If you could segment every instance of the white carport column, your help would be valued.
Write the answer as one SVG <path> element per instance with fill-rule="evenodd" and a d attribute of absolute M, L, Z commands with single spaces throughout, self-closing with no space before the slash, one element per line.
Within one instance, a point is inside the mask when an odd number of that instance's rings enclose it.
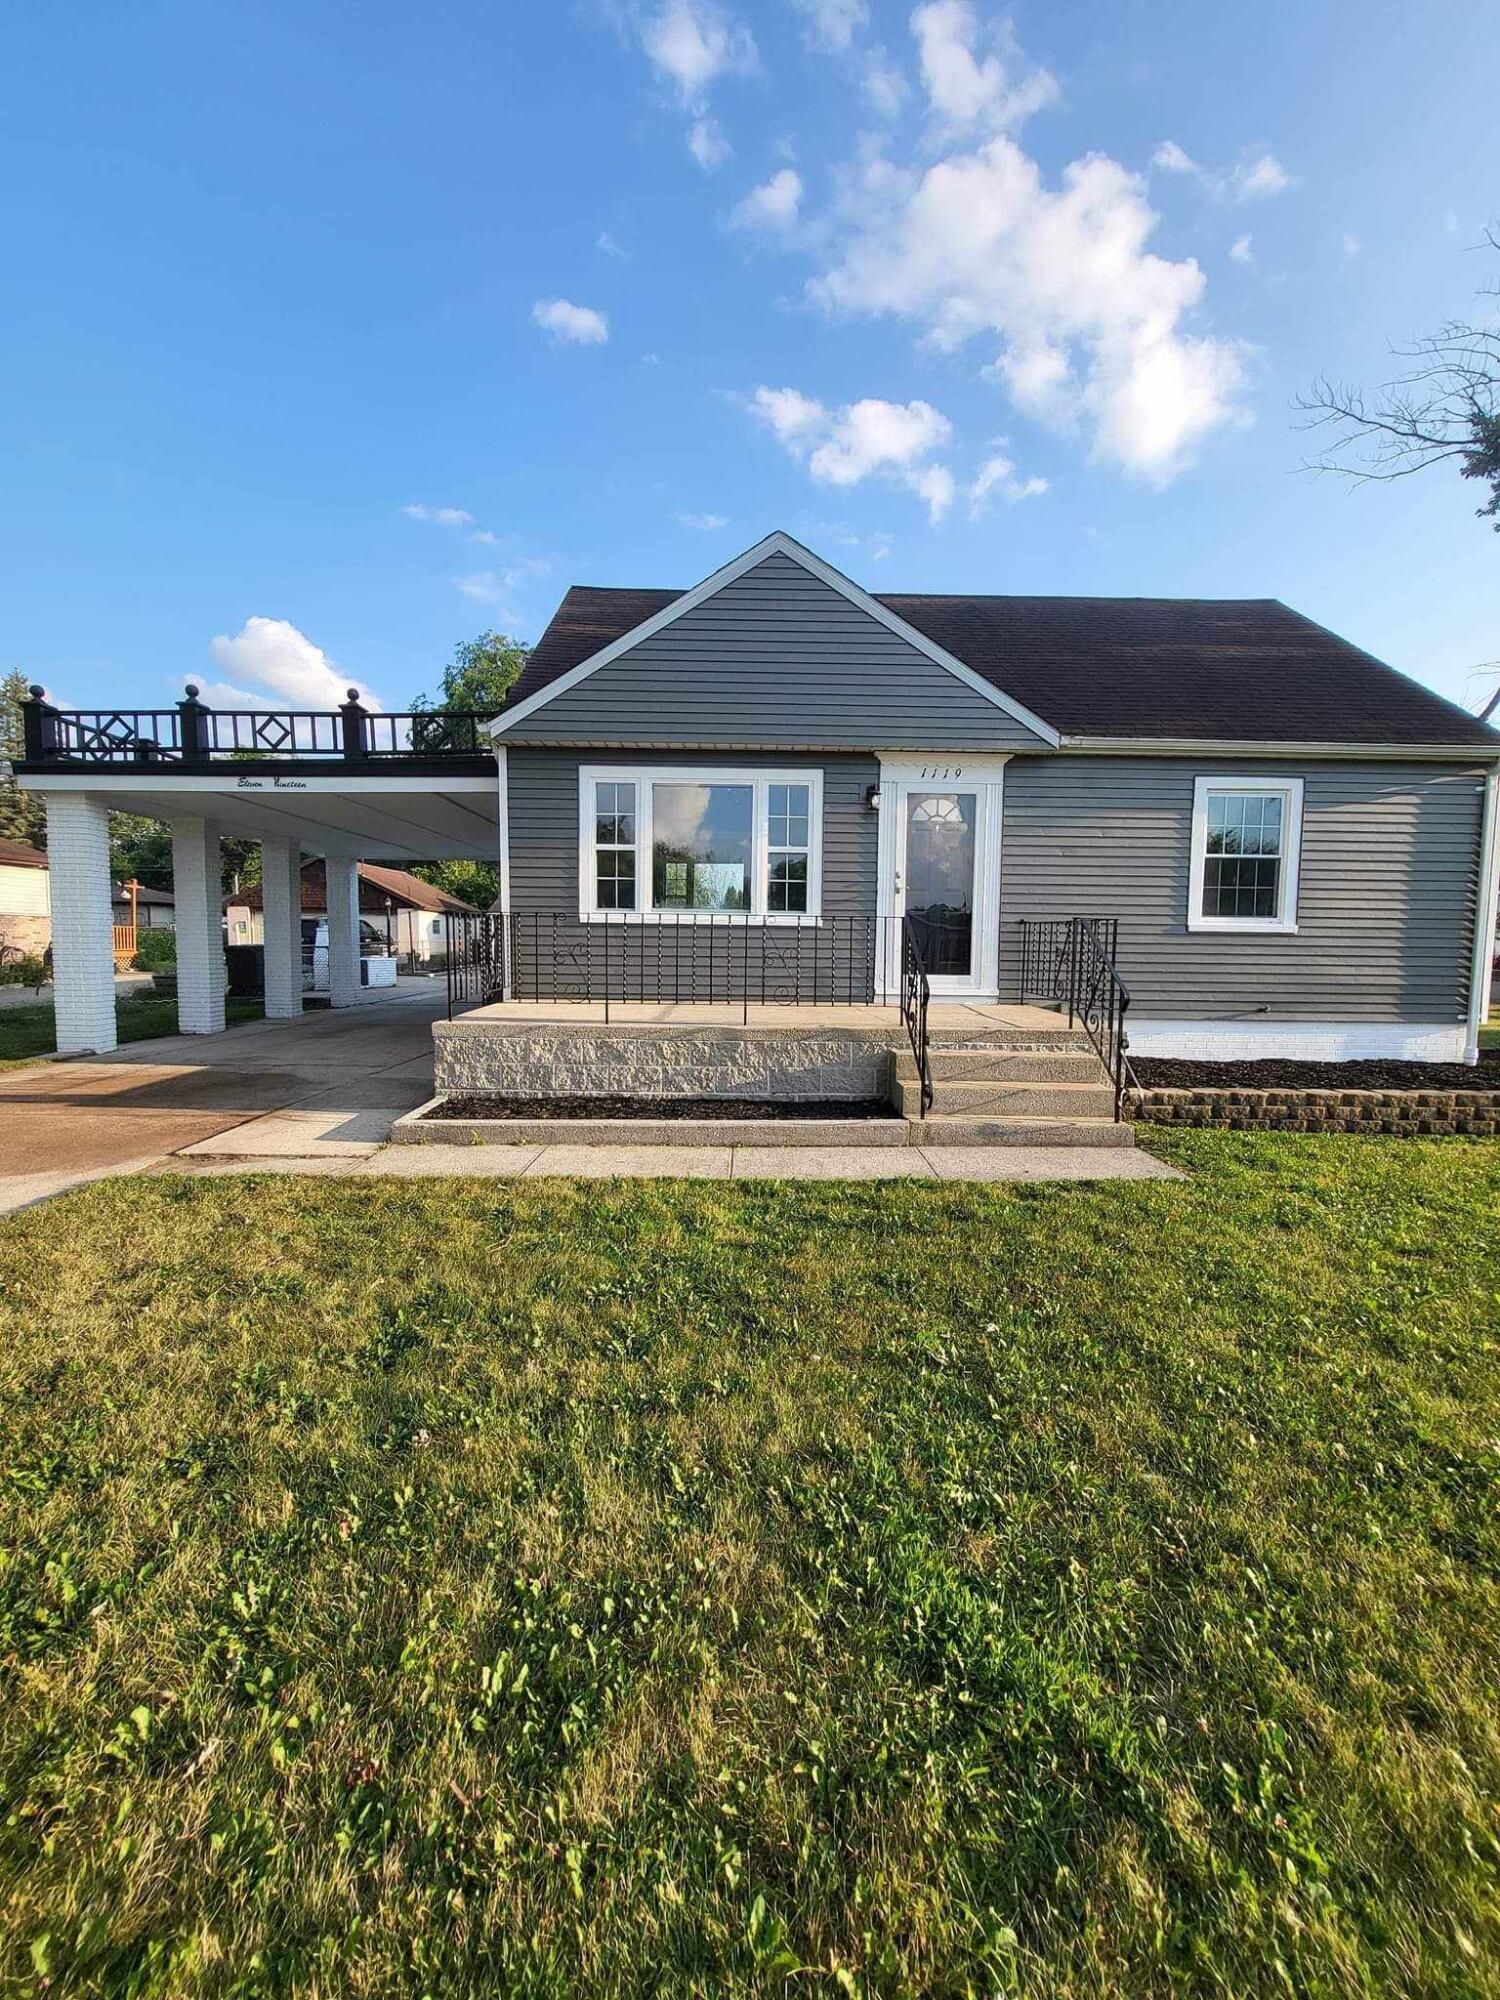
<path fill-rule="evenodd" d="M 117 1045 L 112 940 L 112 917 L 108 809 L 82 794 L 49 794 L 46 805 L 57 1050 L 64 1053 L 112 1051 Z"/>
<path fill-rule="evenodd" d="M 360 999 L 358 882 L 357 863 L 330 855 L 325 858 L 328 948 L 329 1004 L 333 1007 L 356 1005 Z"/>
<path fill-rule="evenodd" d="M 275 1019 L 299 1018 L 302 1011 L 303 980 L 302 973 L 300 844 L 294 839 L 268 838 L 262 841 L 263 938 L 265 1017 Z"/>
<path fill-rule="evenodd" d="M 221 1033 L 225 1026 L 226 969 L 222 920 L 222 884 L 220 834 L 217 822 L 197 817 L 173 819 L 173 888 L 176 926 L 178 1027 L 183 1034 Z"/>

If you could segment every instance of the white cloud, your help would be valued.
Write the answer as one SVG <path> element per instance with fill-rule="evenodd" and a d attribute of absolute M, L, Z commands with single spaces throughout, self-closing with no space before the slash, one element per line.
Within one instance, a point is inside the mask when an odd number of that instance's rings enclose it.
<path fill-rule="evenodd" d="M 510 608 L 517 590 L 551 568 L 548 558 L 520 556 L 507 564 L 458 576 L 452 579 L 461 593 L 472 601 L 505 608 L 510 622 L 516 622 L 514 613 Z"/>
<path fill-rule="evenodd" d="M 753 33 L 715 0 L 669 0 L 639 20 L 640 41 L 657 72 L 674 86 L 681 105 L 692 117 L 686 141 L 691 155 L 706 172 L 719 165 L 732 151 L 709 107 L 709 91 L 723 76 L 753 74 L 759 63 Z"/>
<path fill-rule="evenodd" d="M 596 247 L 600 252 L 620 261 L 628 261 L 631 253 L 621 245 L 609 231 L 601 231 L 596 238 Z"/>
<path fill-rule="evenodd" d="M 1226 171 L 1204 168 L 1174 140 L 1168 139 L 1158 145 L 1152 154 L 1151 165 L 1162 171 L 1194 178 L 1214 197 L 1243 203 L 1282 193 L 1294 185 L 1294 178 L 1267 147 L 1259 146 L 1248 149 L 1234 166 Z"/>
<path fill-rule="evenodd" d="M 1040 476 L 1018 477 L 1014 463 L 1005 451 L 997 450 L 983 464 L 968 490 L 971 519 L 977 519 L 985 511 L 991 496 L 997 493 L 1009 504 L 1016 504 L 1029 498 L 1041 496 L 1049 490 L 1049 482 Z"/>
<path fill-rule="evenodd" d="M 803 184 L 799 175 L 792 168 L 783 168 L 771 176 L 769 180 L 754 189 L 737 204 L 730 216 L 732 226 L 761 232 L 774 233 L 789 231 L 798 221 Z"/>
<path fill-rule="evenodd" d="M 207 704 L 329 710 L 339 706 L 353 687 L 366 707 L 379 710 L 381 703 L 364 684 L 349 676 L 295 626 L 284 620 L 252 615 L 235 636 L 216 636 L 208 648 L 215 664 L 228 679 L 202 691 Z"/>
<path fill-rule="evenodd" d="M 1356 235 L 1349 233 L 1344 233 L 1341 239 L 1341 247 L 1345 258 L 1351 258 L 1358 255 L 1363 247 L 1361 239 Z"/>
<path fill-rule="evenodd" d="M 920 66 L 932 113 L 941 125 L 955 130 L 980 126 L 989 131 L 1008 130 L 1056 98 L 1059 86 L 1047 70 L 1026 66 L 1006 26 L 991 27 L 990 38 L 1001 45 L 982 54 L 976 48 L 982 34 L 977 16 L 969 0 L 928 0 L 911 15 L 911 29 L 917 41 Z"/>
<path fill-rule="evenodd" d="M 698 532 L 710 533 L 719 531 L 728 525 L 728 517 L 714 513 L 701 513 L 679 512 L 676 518 L 683 527 Z"/>
<path fill-rule="evenodd" d="M 1169 139 L 1160 143 L 1152 154 L 1152 165 L 1163 171 L 1198 176 L 1201 171 L 1197 164 L 1177 142 Z"/>
<path fill-rule="evenodd" d="M 1241 264 L 1250 264 L 1253 260 L 1250 234 L 1244 234 L 1235 239 L 1230 248 L 1229 255 L 1232 260 Z"/>
<path fill-rule="evenodd" d="M 861 90 L 873 110 L 882 118 L 893 120 L 899 116 L 910 94 L 906 80 L 889 58 L 882 47 L 870 51 L 866 59 L 861 79 Z"/>
<path fill-rule="evenodd" d="M 1171 478 L 1206 436 L 1234 419 L 1243 370 L 1239 346 L 1190 329 L 1206 283 L 1195 260 L 1171 261 L 1147 248 L 1158 221 L 1141 178 L 1105 155 L 1091 154 L 1069 165 L 1054 186 L 1011 134 L 993 130 L 943 158 L 901 163 L 879 148 L 867 151 L 844 178 L 842 199 L 825 238 L 830 247 L 807 291 L 830 313 L 905 318 L 939 351 L 956 353 L 978 340 L 989 343 L 995 359 L 986 372 L 1027 416 L 1089 435 L 1093 454 L 1157 484 Z M 972 12 L 958 0 L 934 0 L 913 15 L 937 109 L 995 124 L 1042 99 L 996 57 L 956 59 L 971 42 Z M 933 64 L 935 47 L 951 56 L 946 68 Z"/>
<path fill-rule="evenodd" d="M 548 301 L 537 301 L 533 308 L 532 318 L 556 343 L 589 345 L 605 343 L 610 335 L 607 315 L 593 308 L 577 305 L 561 298 Z"/>
<path fill-rule="evenodd" d="M 707 171 L 712 171 L 731 155 L 732 149 L 714 117 L 706 115 L 694 121 L 689 131 L 687 141 L 689 152 L 700 167 Z"/>
<path fill-rule="evenodd" d="M 1269 150 L 1261 149 L 1249 155 L 1232 169 L 1229 178 L 1229 188 L 1235 199 L 1244 202 L 1282 193 L 1293 185 L 1293 177 Z"/>
<path fill-rule="evenodd" d="M 812 45 L 830 53 L 841 53 L 850 46 L 856 34 L 867 25 L 869 17 L 868 0 L 793 0 L 794 7 L 805 18 L 807 38 Z"/>
<path fill-rule="evenodd" d="M 951 503 L 955 488 L 951 473 L 933 457 L 953 434 L 949 419 L 920 399 L 901 405 L 872 397 L 833 409 L 795 389 L 760 386 L 748 400 L 751 412 L 769 427 L 783 447 L 821 483 L 840 488 L 850 488 L 873 476 L 894 481 L 924 500 L 935 522 Z"/>
<path fill-rule="evenodd" d="M 415 521 L 430 523 L 452 528 L 471 527 L 475 523 L 472 514 L 461 508 L 445 506 L 435 507 L 420 503 L 409 503 L 401 511 L 409 518 Z"/>
<path fill-rule="evenodd" d="M 750 30 L 712 0 L 669 0 L 641 24 L 641 40 L 648 56 L 657 69 L 675 85 L 686 108 L 699 110 L 711 85 L 722 75 L 753 72 L 757 64 L 756 44 Z"/>

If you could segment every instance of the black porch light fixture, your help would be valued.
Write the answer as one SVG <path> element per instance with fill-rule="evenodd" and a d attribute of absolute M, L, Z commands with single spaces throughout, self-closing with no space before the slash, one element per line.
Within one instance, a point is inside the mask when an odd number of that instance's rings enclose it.
<path fill-rule="evenodd" d="M 876 782 L 868 786 L 865 793 L 865 805 L 867 810 L 878 813 L 880 806 L 880 784 Z"/>

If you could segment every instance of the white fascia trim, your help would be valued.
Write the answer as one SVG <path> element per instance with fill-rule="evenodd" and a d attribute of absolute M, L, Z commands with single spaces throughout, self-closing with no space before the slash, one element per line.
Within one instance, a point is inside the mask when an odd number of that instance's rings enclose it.
<path fill-rule="evenodd" d="M 1103 737 L 1066 734 L 1058 739 L 1062 751 L 1093 755 L 1248 758 L 1279 757 L 1306 759 L 1350 759 L 1376 761 L 1442 761 L 1461 765 L 1490 764 L 1500 761 L 1500 740 L 1494 746 L 1469 744 L 1382 744 L 1312 741 Z"/>
<path fill-rule="evenodd" d="M 1500 772 L 1491 771 L 1486 780 L 1481 833 L 1468 1018 L 1462 1060 L 1472 1065 L 1478 1061 L 1478 1031 L 1487 1018 L 1497 922 L 1500 918 Z"/>
<path fill-rule="evenodd" d="M 1274 1058 L 1316 1061 L 1393 1060 L 1455 1063 L 1463 1060 L 1464 1027 L 1460 1024 L 1240 1021 L 1173 1019 L 1138 1020 L 1132 1012 L 1127 1021 L 1130 1055 L 1226 1062 Z"/>
<path fill-rule="evenodd" d="M 1186 925 L 1189 932 L 1276 935 L 1297 933 L 1297 905 L 1304 781 L 1299 777 L 1239 771 L 1232 774 L 1198 776 L 1194 785 Z M 1209 917 L 1202 913 L 1202 888 L 1207 857 L 1208 800 L 1214 793 L 1279 794 L 1283 799 L 1283 847 L 1279 885 L 1279 906 L 1276 918 Z"/>
<path fill-rule="evenodd" d="M 17 781 L 28 791 L 134 793 L 162 790 L 166 802 L 181 803 L 183 793 L 266 795 L 302 792 L 311 796 L 364 795 L 399 792 L 424 794 L 475 793 L 494 795 L 494 779 L 487 776 L 440 778 L 408 774 L 404 776 L 274 775 L 211 776 L 200 773 L 174 774 L 157 769 L 130 774 L 94 773 L 25 774 Z"/>
<path fill-rule="evenodd" d="M 661 766 L 623 764 L 580 766 L 578 776 L 579 841 L 578 846 L 579 921 L 617 925 L 673 923 L 817 928 L 821 923 L 824 787 L 820 767 L 702 767 L 690 764 Z M 650 895 L 653 833 L 652 785 L 656 782 L 747 787 L 753 792 L 752 853 L 752 896 L 755 907 L 748 911 L 657 910 L 652 906 L 620 911 L 599 909 L 596 900 L 594 827 L 596 783 L 632 783 L 636 788 L 636 881 L 638 898 Z M 805 912 L 772 913 L 764 909 L 768 859 L 766 790 L 777 783 L 809 787 L 808 908 Z"/>
<path fill-rule="evenodd" d="M 495 748 L 497 765 L 498 803 L 497 821 L 498 843 L 499 899 L 501 914 L 509 913 L 511 906 L 509 799 L 508 774 L 508 754 L 506 746 L 500 745 Z"/>
<path fill-rule="evenodd" d="M 510 732 L 514 725 L 693 610 L 774 553 L 785 555 L 989 702 L 1035 733 L 1046 745 L 1056 748 L 1061 740 L 1058 731 L 881 604 L 866 591 L 779 529 L 710 575 L 699 584 L 488 725 L 494 738 Z"/>

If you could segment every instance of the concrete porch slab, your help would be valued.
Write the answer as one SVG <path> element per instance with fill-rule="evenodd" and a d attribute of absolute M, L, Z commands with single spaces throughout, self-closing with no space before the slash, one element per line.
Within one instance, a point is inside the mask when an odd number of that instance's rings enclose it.
<path fill-rule="evenodd" d="M 184 1157 L 222 1156 L 253 1157 L 298 1156 L 315 1157 L 366 1157 L 387 1140 L 396 1114 L 392 1109 L 349 1109 L 332 1107 L 319 1111 L 290 1110 L 255 1118 L 229 1131 L 181 1149 Z"/>

